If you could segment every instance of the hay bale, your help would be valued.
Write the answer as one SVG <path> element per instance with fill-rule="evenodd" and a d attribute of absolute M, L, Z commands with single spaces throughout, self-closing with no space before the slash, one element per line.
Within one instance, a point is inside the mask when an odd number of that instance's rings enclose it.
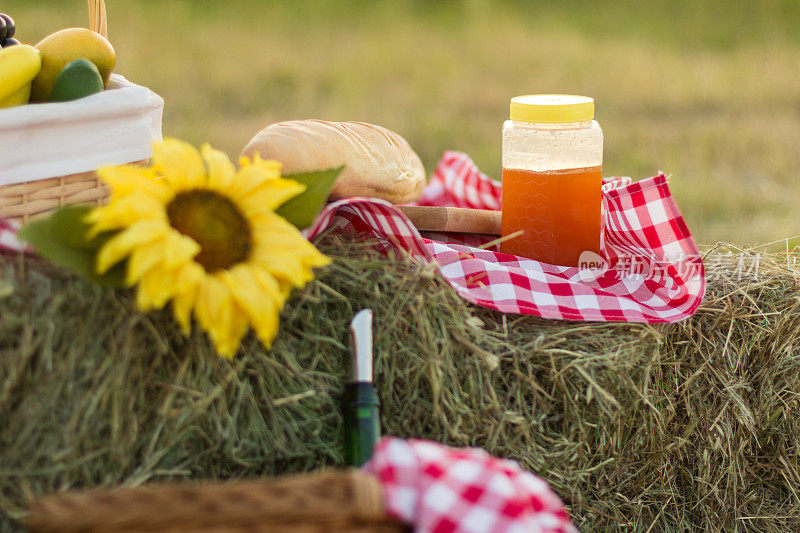
<path fill-rule="evenodd" d="M 232 363 L 215 357 L 201 333 L 184 340 L 166 312 L 143 316 L 133 310 L 131 294 L 100 289 L 34 260 L 0 255 L 0 529 L 17 529 L 30 497 L 69 488 L 139 484 L 159 480 L 265 477 L 343 463 L 338 400 L 346 373 L 348 322 L 355 311 L 370 306 L 375 314 L 375 365 L 383 409 L 383 432 L 404 437 L 422 437 L 460 446 L 473 445 L 516 460 L 548 480 L 569 506 L 582 530 L 738 529 L 744 531 L 783 531 L 800 525 L 800 404 L 800 276 L 784 262 L 762 260 L 758 281 L 727 276 L 711 282 L 704 306 L 693 318 L 680 324 L 657 326 L 559 322 L 503 315 L 467 305 L 429 267 L 381 256 L 366 243 L 351 243 L 332 237 L 323 248 L 339 260 L 293 300 L 283 314 L 281 332 L 271 352 L 265 353 L 251 337 Z"/>

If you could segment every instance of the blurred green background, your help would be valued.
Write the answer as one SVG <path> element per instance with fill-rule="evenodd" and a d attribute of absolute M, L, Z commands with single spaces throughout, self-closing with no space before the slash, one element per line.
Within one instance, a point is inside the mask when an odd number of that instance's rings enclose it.
<path fill-rule="evenodd" d="M 585 1 L 540 2 L 471 0 L 444 1 L 107 0 L 110 39 L 118 53 L 118 71 L 134 82 L 150 87 L 166 99 L 163 132 L 198 144 L 206 141 L 236 157 L 252 135 L 271 122 L 290 119 L 360 120 L 383 125 L 405 136 L 420 155 L 430 174 L 444 149 L 468 152 L 488 175 L 500 177 L 500 127 L 506 116 L 511 95 L 539 92 L 579 93 L 596 97 L 597 118 L 605 131 L 605 175 L 649 176 L 662 170 L 671 176 L 671 187 L 698 242 L 730 241 L 743 245 L 781 240 L 800 234 L 800 48 L 800 4 L 797 0 L 719 1 Z M 33 43 L 61 28 L 89 23 L 85 0 L 6 0 L 0 6 L 17 20 L 19 39 Z"/>

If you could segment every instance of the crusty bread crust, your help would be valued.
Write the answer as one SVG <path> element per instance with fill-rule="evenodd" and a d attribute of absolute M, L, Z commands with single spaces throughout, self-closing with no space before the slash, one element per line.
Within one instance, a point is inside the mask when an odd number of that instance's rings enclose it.
<path fill-rule="evenodd" d="M 255 136 L 245 148 L 242 155 L 251 157 L 258 152 L 263 159 L 275 159 L 282 163 L 284 174 L 330 168 L 345 165 L 345 169 L 338 179 L 329 199 L 337 199 L 358 196 L 382 198 L 396 204 L 411 202 L 419 198 L 426 183 L 425 171 L 418 156 L 401 136 L 383 127 L 361 122 L 330 122 L 318 120 L 299 120 L 276 123 L 265 128 Z"/>

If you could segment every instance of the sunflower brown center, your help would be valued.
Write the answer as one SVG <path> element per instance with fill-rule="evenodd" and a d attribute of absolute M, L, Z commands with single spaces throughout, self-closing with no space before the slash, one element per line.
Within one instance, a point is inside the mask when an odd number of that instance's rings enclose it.
<path fill-rule="evenodd" d="M 194 259 L 210 273 L 229 268 L 248 259 L 252 246 L 252 237 L 250 225 L 238 207 L 227 197 L 210 190 L 199 189 L 180 192 L 171 200 L 166 209 L 171 226 L 179 232 L 191 238 L 200 245 L 201 251 Z"/>

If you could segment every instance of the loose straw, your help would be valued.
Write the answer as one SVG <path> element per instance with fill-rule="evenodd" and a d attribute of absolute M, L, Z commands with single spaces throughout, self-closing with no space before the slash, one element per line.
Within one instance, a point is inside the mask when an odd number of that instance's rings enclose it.
<path fill-rule="evenodd" d="M 90 17 L 90 29 L 98 33 L 107 39 L 108 38 L 107 27 L 107 21 L 105 4 L 104 0 L 88 0 L 89 13 Z"/>

